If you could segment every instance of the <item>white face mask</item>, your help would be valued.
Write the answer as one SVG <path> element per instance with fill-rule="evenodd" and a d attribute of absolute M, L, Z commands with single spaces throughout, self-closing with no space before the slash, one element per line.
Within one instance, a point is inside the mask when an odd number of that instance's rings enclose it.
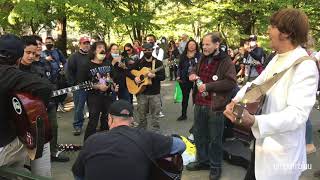
<path fill-rule="evenodd" d="M 249 44 L 250 47 L 252 47 L 256 46 L 256 41 L 250 41 Z"/>
<path fill-rule="evenodd" d="M 97 54 L 97 59 L 101 61 L 103 61 L 104 60 L 106 55 L 104 54 Z"/>
<path fill-rule="evenodd" d="M 121 56 L 118 54 L 111 53 L 111 56 L 114 58 Z"/>

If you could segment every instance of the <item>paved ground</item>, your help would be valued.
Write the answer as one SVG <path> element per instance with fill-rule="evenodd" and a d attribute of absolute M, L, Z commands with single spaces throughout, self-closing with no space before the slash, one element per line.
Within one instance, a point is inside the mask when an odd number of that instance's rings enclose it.
<path fill-rule="evenodd" d="M 189 106 L 188 113 L 188 121 L 178 122 L 177 123 L 176 119 L 180 114 L 180 104 L 173 104 L 173 92 L 174 82 L 166 81 L 162 83 L 162 90 L 164 98 L 164 109 L 165 117 L 161 119 L 161 127 L 166 134 L 176 133 L 174 134 L 188 135 L 188 131 L 192 124 L 193 116 L 193 111 L 191 106 Z M 59 143 L 67 143 L 82 144 L 83 139 L 83 135 L 79 136 L 73 136 L 71 130 L 72 132 L 73 111 L 65 113 L 58 113 L 59 119 L 58 118 L 59 128 Z M 72 164 L 77 156 L 77 153 L 67 153 L 71 159 L 71 161 L 67 163 L 58 163 L 54 162 L 52 165 L 52 170 L 54 180 L 72 180 L 73 178 L 71 171 Z M 224 161 L 223 167 L 223 171 L 221 180 L 239 180 L 243 179 L 246 171 L 240 167 L 231 165 Z M 312 174 L 316 170 L 320 169 L 320 150 L 308 156 L 308 163 L 312 164 L 312 169 L 305 171 L 303 175 L 300 179 L 303 180 L 311 180 L 315 179 Z M 313 132 L 314 137 L 315 145 L 320 147 L 320 137 L 319 139 L 320 134 L 316 131 L 320 128 L 320 124 L 319 119 L 320 115 L 319 111 L 314 110 L 312 114 Z M 183 180 L 208 180 L 208 171 L 190 172 L 186 170 L 183 173 Z"/>

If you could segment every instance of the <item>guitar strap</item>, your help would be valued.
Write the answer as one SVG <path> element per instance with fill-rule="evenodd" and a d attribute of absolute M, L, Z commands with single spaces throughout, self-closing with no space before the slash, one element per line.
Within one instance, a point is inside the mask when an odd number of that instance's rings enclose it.
<path fill-rule="evenodd" d="M 173 180 L 178 180 L 180 179 L 180 175 L 179 175 L 172 173 L 168 172 L 163 169 L 157 164 L 153 158 L 151 158 L 150 154 L 148 154 L 145 150 L 138 142 L 128 135 L 124 133 L 120 132 L 117 132 L 121 135 L 126 137 L 136 144 L 136 145 L 148 158 L 153 164 L 165 174 Z"/>
<path fill-rule="evenodd" d="M 271 78 L 267 80 L 263 83 L 260 85 L 258 85 L 252 84 L 251 89 L 247 91 L 243 98 L 241 99 L 246 103 L 252 103 L 254 102 L 262 96 L 265 95 L 268 90 L 285 74 L 288 70 L 306 60 L 310 60 L 311 59 L 315 61 L 316 61 L 316 59 L 312 57 L 308 56 L 303 56 L 295 61 L 291 66 L 284 70 L 279 73 L 276 74 Z"/>
<path fill-rule="evenodd" d="M 153 59 L 152 62 L 152 70 L 151 68 L 152 72 L 155 68 L 155 61 L 157 61 Z"/>

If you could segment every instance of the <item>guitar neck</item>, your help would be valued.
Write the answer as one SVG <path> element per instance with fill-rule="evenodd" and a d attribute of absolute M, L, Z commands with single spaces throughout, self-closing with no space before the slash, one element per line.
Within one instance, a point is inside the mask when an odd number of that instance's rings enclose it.
<path fill-rule="evenodd" d="M 80 89 L 80 86 L 78 85 L 74 86 L 72 86 L 70 87 L 57 90 L 53 91 L 51 97 L 54 97 L 69 93 L 70 92 L 76 91 Z"/>
<path fill-rule="evenodd" d="M 158 67 L 150 72 L 155 73 L 168 66 L 170 66 L 174 64 L 176 64 L 176 62 L 168 62 L 167 65 L 163 65 L 159 67 Z"/>

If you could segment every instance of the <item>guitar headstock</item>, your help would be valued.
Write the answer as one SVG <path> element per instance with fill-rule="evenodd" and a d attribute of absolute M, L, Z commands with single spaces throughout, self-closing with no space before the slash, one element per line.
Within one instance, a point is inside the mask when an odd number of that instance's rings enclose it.
<path fill-rule="evenodd" d="M 60 144 L 58 145 L 58 149 L 59 151 L 68 152 L 74 152 L 78 151 L 82 149 L 82 146 L 81 145 L 69 144 Z"/>
<path fill-rule="evenodd" d="M 80 89 L 84 89 L 86 91 L 92 90 L 93 88 L 94 83 L 90 81 L 85 81 L 81 83 L 80 82 L 79 87 Z"/>

